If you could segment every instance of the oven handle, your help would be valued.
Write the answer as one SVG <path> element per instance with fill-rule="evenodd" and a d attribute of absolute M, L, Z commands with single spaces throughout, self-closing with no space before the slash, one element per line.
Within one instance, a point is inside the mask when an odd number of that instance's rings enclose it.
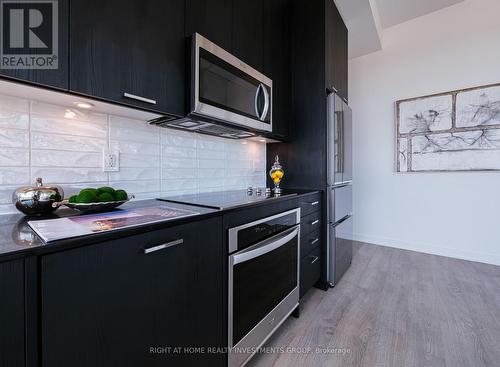
<path fill-rule="evenodd" d="M 292 228 L 287 230 L 280 234 L 269 239 L 264 240 L 253 246 L 240 252 L 233 255 L 233 265 L 247 261 L 263 255 L 280 247 L 287 243 L 292 239 L 298 235 L 300 229 L 298 225 Z"/>

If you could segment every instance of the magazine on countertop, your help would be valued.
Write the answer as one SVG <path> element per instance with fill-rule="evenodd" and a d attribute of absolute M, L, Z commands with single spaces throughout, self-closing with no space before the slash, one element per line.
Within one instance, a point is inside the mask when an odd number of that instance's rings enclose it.
<path fill-rule="evenodd" d="M 165 221 L 171 219 L 195 215 L 200 213 L 194 211 L 164 206 L 161 205 L 156 207 L 127 209 L 110 212 L 53 219 L 37 220 L 28 221 L 29 226 L 33 229 L 44 242 L 49 242 L 88 235 L 116 230 Z"/>

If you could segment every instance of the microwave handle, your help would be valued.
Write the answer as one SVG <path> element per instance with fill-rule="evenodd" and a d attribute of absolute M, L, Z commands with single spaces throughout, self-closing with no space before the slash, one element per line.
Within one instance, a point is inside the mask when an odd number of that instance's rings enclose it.
<path fill-rule="evenodd" d="M 266 117 L 269 110 L 270 104 L 270 97 L 266 87 L 261 83 L 263 94 L 264 92 L 264 106 L 263 111 L 259 118 L 262 121 L 264 121 Z"/>
<path fill-rule="evenodd" d="M 254 106 L 256 117 L 260 119 L 260 115 L 261 115 L 259 110 L 258 103 L 260 93 L 263 86 L 262 84 L 263 83 L 259 84 L 256 90 L 254 98 Z"/>
<path fill-rule="evenodd" d="M 292 239 L 298 235 L 300 228 L 299 226 L 294 226 L 293 228 L 286 231 L 276 237 L 271 238 L 263 241 L 257 244 L 234 255 L 232 255 L 233 259 L 233 265 L 247 261 L 263 255 L 280 247 L 287 243 Z"/>

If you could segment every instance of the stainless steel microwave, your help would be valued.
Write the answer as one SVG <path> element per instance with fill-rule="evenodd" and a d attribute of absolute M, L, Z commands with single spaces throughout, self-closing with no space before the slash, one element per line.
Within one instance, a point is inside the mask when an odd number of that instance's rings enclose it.
<path fill-rule="evenodd" d="M 260 132 L 272 132 L 272 80 L 199 34 L 195 33 L 192 38 L 190 91 L 188 113 L 185 117 L 178 119 L 158 119 L 151 121 L 151 123 L 231 138 L 243 138 L 256 135 Z"/>

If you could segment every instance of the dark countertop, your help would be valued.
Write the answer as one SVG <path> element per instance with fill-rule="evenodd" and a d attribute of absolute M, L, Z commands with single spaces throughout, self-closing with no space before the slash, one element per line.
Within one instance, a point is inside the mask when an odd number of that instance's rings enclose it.
<path fill-rule="evenodd" d="M 28 217 L 21 214 L 0 215 L 0 261 L 8 260 L 34 254 L 40 254 L 101 242 L 151 231 L 220 215 L 227 212 L 246 209 L 248 206 L 224 210 L 220 210 L 162 201 L 152 199 L 136 201 L 124 204 L 117 210 L 124 209 L 155 207 L 160 205 L 196 211 L 201 214 L 185 217 L 169 219 L 162 222 L 153 223 L 130 228 L 126 228 L 79 237 L 47 243 L 43 242 L 27 223 L 30 220 L 52 219 L 80 215 L 83 215 L 79 212 L 68 208 L 60 208 L 54 214 L 46 216 Z M 287 196 L 273 200 L 286 200 L 295 199 L 303 195 L 307 195 L 317 191 L 311 190 L 296 190 L 297 195 Z M 266 205 L 266 201 L 252 204 L 252 206 Z"/>

